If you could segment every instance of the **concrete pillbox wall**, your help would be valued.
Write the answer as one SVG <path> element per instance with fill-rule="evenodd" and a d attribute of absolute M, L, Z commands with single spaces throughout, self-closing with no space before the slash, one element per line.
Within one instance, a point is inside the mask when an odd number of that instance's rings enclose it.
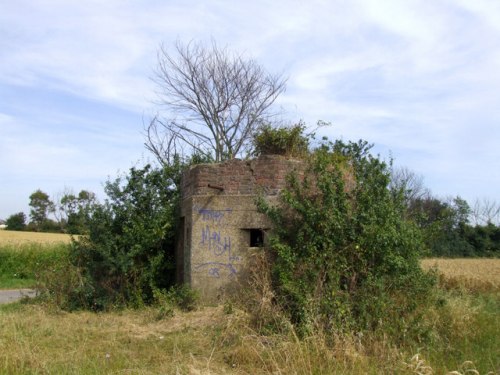
<path fill-rule="evenodd" d="M 281 189 L 285 188 L 287 175 L 293 171 L 302 172 L 302 162 L 275 155 L 270 155 L 251 160 L 243 160 L 235 159 L 217 164 L 203 164 L 193 166 L 183 174 L 181 186 L 181 214 L 179 240 L 177 246 L 177 277 L 179 282 L 186 283 L 200 292 L 202 299 L 206 301 L 216 300 L 224 295 L 229 290 L 237 288 L 247 276 L 251 265 L 251 254 L 256 251 L 265 251 L 260 247 L 271 227 L 269 219 L 258 212 L 255 203 L 256 196 L 261 193 L 270 199 L 276 199 Z"/>

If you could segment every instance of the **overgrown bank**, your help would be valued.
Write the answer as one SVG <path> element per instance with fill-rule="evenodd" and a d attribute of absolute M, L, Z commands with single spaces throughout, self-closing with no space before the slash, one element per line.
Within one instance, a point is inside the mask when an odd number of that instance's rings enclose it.
<path fill-rule="evenodd" d="M 57 277 L 62 276 L 61 267 L 64 264 L 69 265 L 70 245 L 62 243 L 47 244 L 36 242 L 31 243 L 17 244 L 0 244 L 0 289 L 29 288 L 35 287 L 45 275 L 52 273 Z"/>
<path fill-rule="evenodd" d="M 472 294 L 459 289 L 441 291 L 442 305 L 434 307 L 424 319 L 435 327 L 437 334 L 425 345 L 404 345 L 396 347 L 382 337 L 370 335 L 336 334 L 330 337 L 319 332 L 300 339 L 291 325 L 279 333 L 264 332 L 255 324 L 257 316 L 241 310 L 234 304 L 227 303 L 217 307 L 201 307 L 191 312 L 182 312 L 176 309 L 167 317 L 159 305 L 130 310 L 122 310 L 103 313 L 81 312 L 66 313 L 49 304 L 13 304 L 0 306 L 0 326 L 2 333 L 0 344 L 0 374 L 52 373 L 107 374 L 119 372 L 161 374 L 322 374 L 336 373 L 357 374 L 449 374 L 471 374 L 474 368 L 480 375 L 497 373 L 499 368 L 500 298 L 493 290 Z M 263 310 L 267 301 L 259 301 Z"/>
<path fill-rule="evenodd" d="M 409 213 L 404 188 L 391 187 L 391 165 L 372 154 L 368 143 L 323 142 L 315 149 L 308 149 L 308 139 L 303 137 L 298 149 L 307 166 L 305 174 L 289 175 L 289 186 L 281 193 L 279 202 L 269 203 L 263 196 L 259 203 L 260 208 L 275 224 L 275 230 L 257 262 L 256 272 L 239 299 L 227 299 L 215 330 L 206 327 L 204 334 L 210 336 L 212 352 L 206 360 L 206 340 L 200 340 L 204 348 L 187 347 L 182 349 L 202 354 L 202 361 L 217 361 L 225 371 L 290 372 L 296 366 L 304 373 L 341 371 L 366 372 L 409 371 L 426 365 L 423 358 L 439 368 L 456 369 L 477 352 L 459 340 L 489 349 L 485 355 L 477 357 L 485 369 L 491 369 L 494 340 L 482 327 L 475 331 L 463 330 L 463 326 L 481 327 L 499 318 L 492 311 L 499 305 L 497 296 L 488 292 L 485 296 L 470 295 L 460 290 L 444 290 L 438 286 L 436 274 L 421 270 L 419 262 L 426 249 L 420 225 Z M 136 307 L 135 313 L 167 326 L 177 306 L 193 309 L 194 295 L 187 289 L 173 289 L 174 253 L 180 173 L 185 164 L 179 163 L 158 169 L 149 166 L 132 169 L 128 175 L 106 184 L 107 200 L 88 211 L 88 235 L 73 243 L 59 267 L 50 267 L 40 275 L 38 284 L 42 292 L 39 302 L 55 312 L 91 310 L 113 315 Z M 134 365 L 126 359 L 122 359 L 114 370 Z M 287 131 L 279 131 L 277 137 L 287 136 Z M 456 362 L 441 361 L 446 355 Z M 233 325 L 227 326 L 223 323 L 228 317 Z M 432 351 L 439 352 L 441 357 L 432 357 Z M 480 305 L 482 309 L 473 311 L 474 304 Z M 463 306 L 472 313 L 464 316 Z M 131 349 L 120 345 L 119 351 Z M 289 142 L 282 147 L 286 154 Z"/>

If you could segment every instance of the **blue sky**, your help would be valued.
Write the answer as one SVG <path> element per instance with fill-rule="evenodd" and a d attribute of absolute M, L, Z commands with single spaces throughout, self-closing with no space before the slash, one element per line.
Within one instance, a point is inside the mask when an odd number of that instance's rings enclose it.
<path fill-rule="evenodd" d="M 282 72 L 289 77 L 287 90 L 276 102 L 290 121 L 303 120 L 312 125 L 319 119 L 333 123 L 322 134 L 346 140 L 366 139 L 376 145 L 375 150 L 385 157 L 394 156 L 396 163 L 424 176 L 426 186 L 439 197 L 460 195 L 471 203 L 478 199 L 500 200 L 500 2 L 496 0 L 423 0 L 237 1 L 85 0 L 0 0 L 0 219 L 22 210 L 28 215 L 28 196 L 38 188 L 54 197 L 67 189 L 95 191 L 101 198 L 104 181 L 152 158 L 144 148 L 143 125 L 155 111 L 155 86 L 151 79 L 156 62 L 156 53 L 160 42 L 172 47 L 176 40 L 215 41 L 258 61 L 271 73 Z"/>

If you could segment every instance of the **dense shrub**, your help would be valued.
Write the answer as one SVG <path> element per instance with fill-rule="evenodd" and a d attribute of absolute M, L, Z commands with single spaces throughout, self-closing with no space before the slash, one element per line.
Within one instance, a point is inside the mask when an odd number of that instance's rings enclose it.
<path fill-rule="evenodd" d="M 415 222 L 422 231 L 428 254 L 435 257 L 500 257 L 500 228 L 492 223 L 481 225 L 471 226 L 468 220 L 470 213 L 470 209 L 466 201 L 459 197 L 446 201 L 431 197 L 426 197 L 413 200 L 407 208 L 408 217 Z"/>
<path fill-rule="evenodd" d="M 500 257 L 500 227 L 491 223 L 487 223 L 486 225 L 466 226 L 460 230 L 462 235 L 473 250 L 473 255 L 479 257 Z"/>
<path fill-rule="evenodd" d="M 317 326 L 330 330 L 383 330 L 399 337 L 407 335 L 409 327 L 419 332 L 412 332 L 413 337 L 423 334 L 424 328 L 418 325 L 430 302 L 430 292 L 435 278 L 424 273 L 419 266 L 419 258 L 423 245 L 419 230 L 412 222 L 404 220 L 403 193 L 389 190 L 390 172 L 387 164 L 370 154 L 370 146 L 364 142 L 346 144 L 340 141 L 334 143 L 326 142 L 307 158 L 309 172 L 300 180 L 297 175 L 290 175 L 288 188 L 283 191 L 278 205 L 260 199 L 259 206 L 273 221 L 276 229 L 270 240 L 273 274 L 273 286 L 277 301 L 289 315 L 293 323 L 306 332 Z"/>
<path fill-rule="evenodd" d="M 254 155 L 281 155 L 293 157 L 302 157 L 306 155 L 308 151 L 309 141 L 308 137 L 304 136 L 303 132 L 306 126 L 302 123 L 299 123 L 295 125 L 287 127 L 277 127 L 267 124 L 261 125 L 253 137 Z"/>
<path fill-rule="evenodd" d="M 17 231 L 21 231 L 25 229 L 26 225 L 26 216 L 23 212 L 19 212 L 8 217 L 6 221 L 7 228 L 8 230 Z"/>
<path fill-rule="evenodd" d="M 78 296 L 77 301 L 85 301 L 85 307 L 100 309 L 115 305 L 138 305 L 153 301 L 153 291 L 157 289 L 165 289 L 174 284 L 174 249 L 178 211 L 179 192 L 178 188 L 181 166 L 179 162 L 172 166 L 157 170 L 148 165 L 141 169 L 132 168 L 127 176 L 106 183 L 105 190 L 108 197 L 104 204 L 96 204 L 90 212 L 88 225 L 89 234 L 76 242 L 73 254 L 73 263 L 81 269 L 86 285 L 83 289 L 85 296 Z"/>

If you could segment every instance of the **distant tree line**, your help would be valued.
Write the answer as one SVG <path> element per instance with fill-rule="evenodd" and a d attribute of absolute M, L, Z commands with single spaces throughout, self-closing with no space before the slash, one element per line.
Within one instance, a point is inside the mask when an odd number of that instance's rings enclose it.
<path fill-rule="evenodd" d="M 459 197 L 440 199 L 432 195 L 430 191 L 423 185 L 423 177 L 417 175 L 406 168 L 393 169 L 391 189 L 401 189 L 404 193 L 407 217 L 416 223 L 422 232 L 428 256 L 445 257 L 500 257 L 500 205 L 487 200 L 478 201 L 471 207 L 467 201 Z"/>
<path fill-rule="evenodd" d="M 69 191 L 59 194 L 59 198 L 52 200 L 48 194 L 38 188 L 29 197 L 29 207 L 30 205 L 29 222 L 25 212 L 19 212 L 11 215 L 6 219 L 7 230 L 63 233 L 74 234 L 84 234 L 88 232 L 88 224 L 91 213 L 98 203 L 95 194 L 89 191 L 81 190 L 77 195 Z"/>

